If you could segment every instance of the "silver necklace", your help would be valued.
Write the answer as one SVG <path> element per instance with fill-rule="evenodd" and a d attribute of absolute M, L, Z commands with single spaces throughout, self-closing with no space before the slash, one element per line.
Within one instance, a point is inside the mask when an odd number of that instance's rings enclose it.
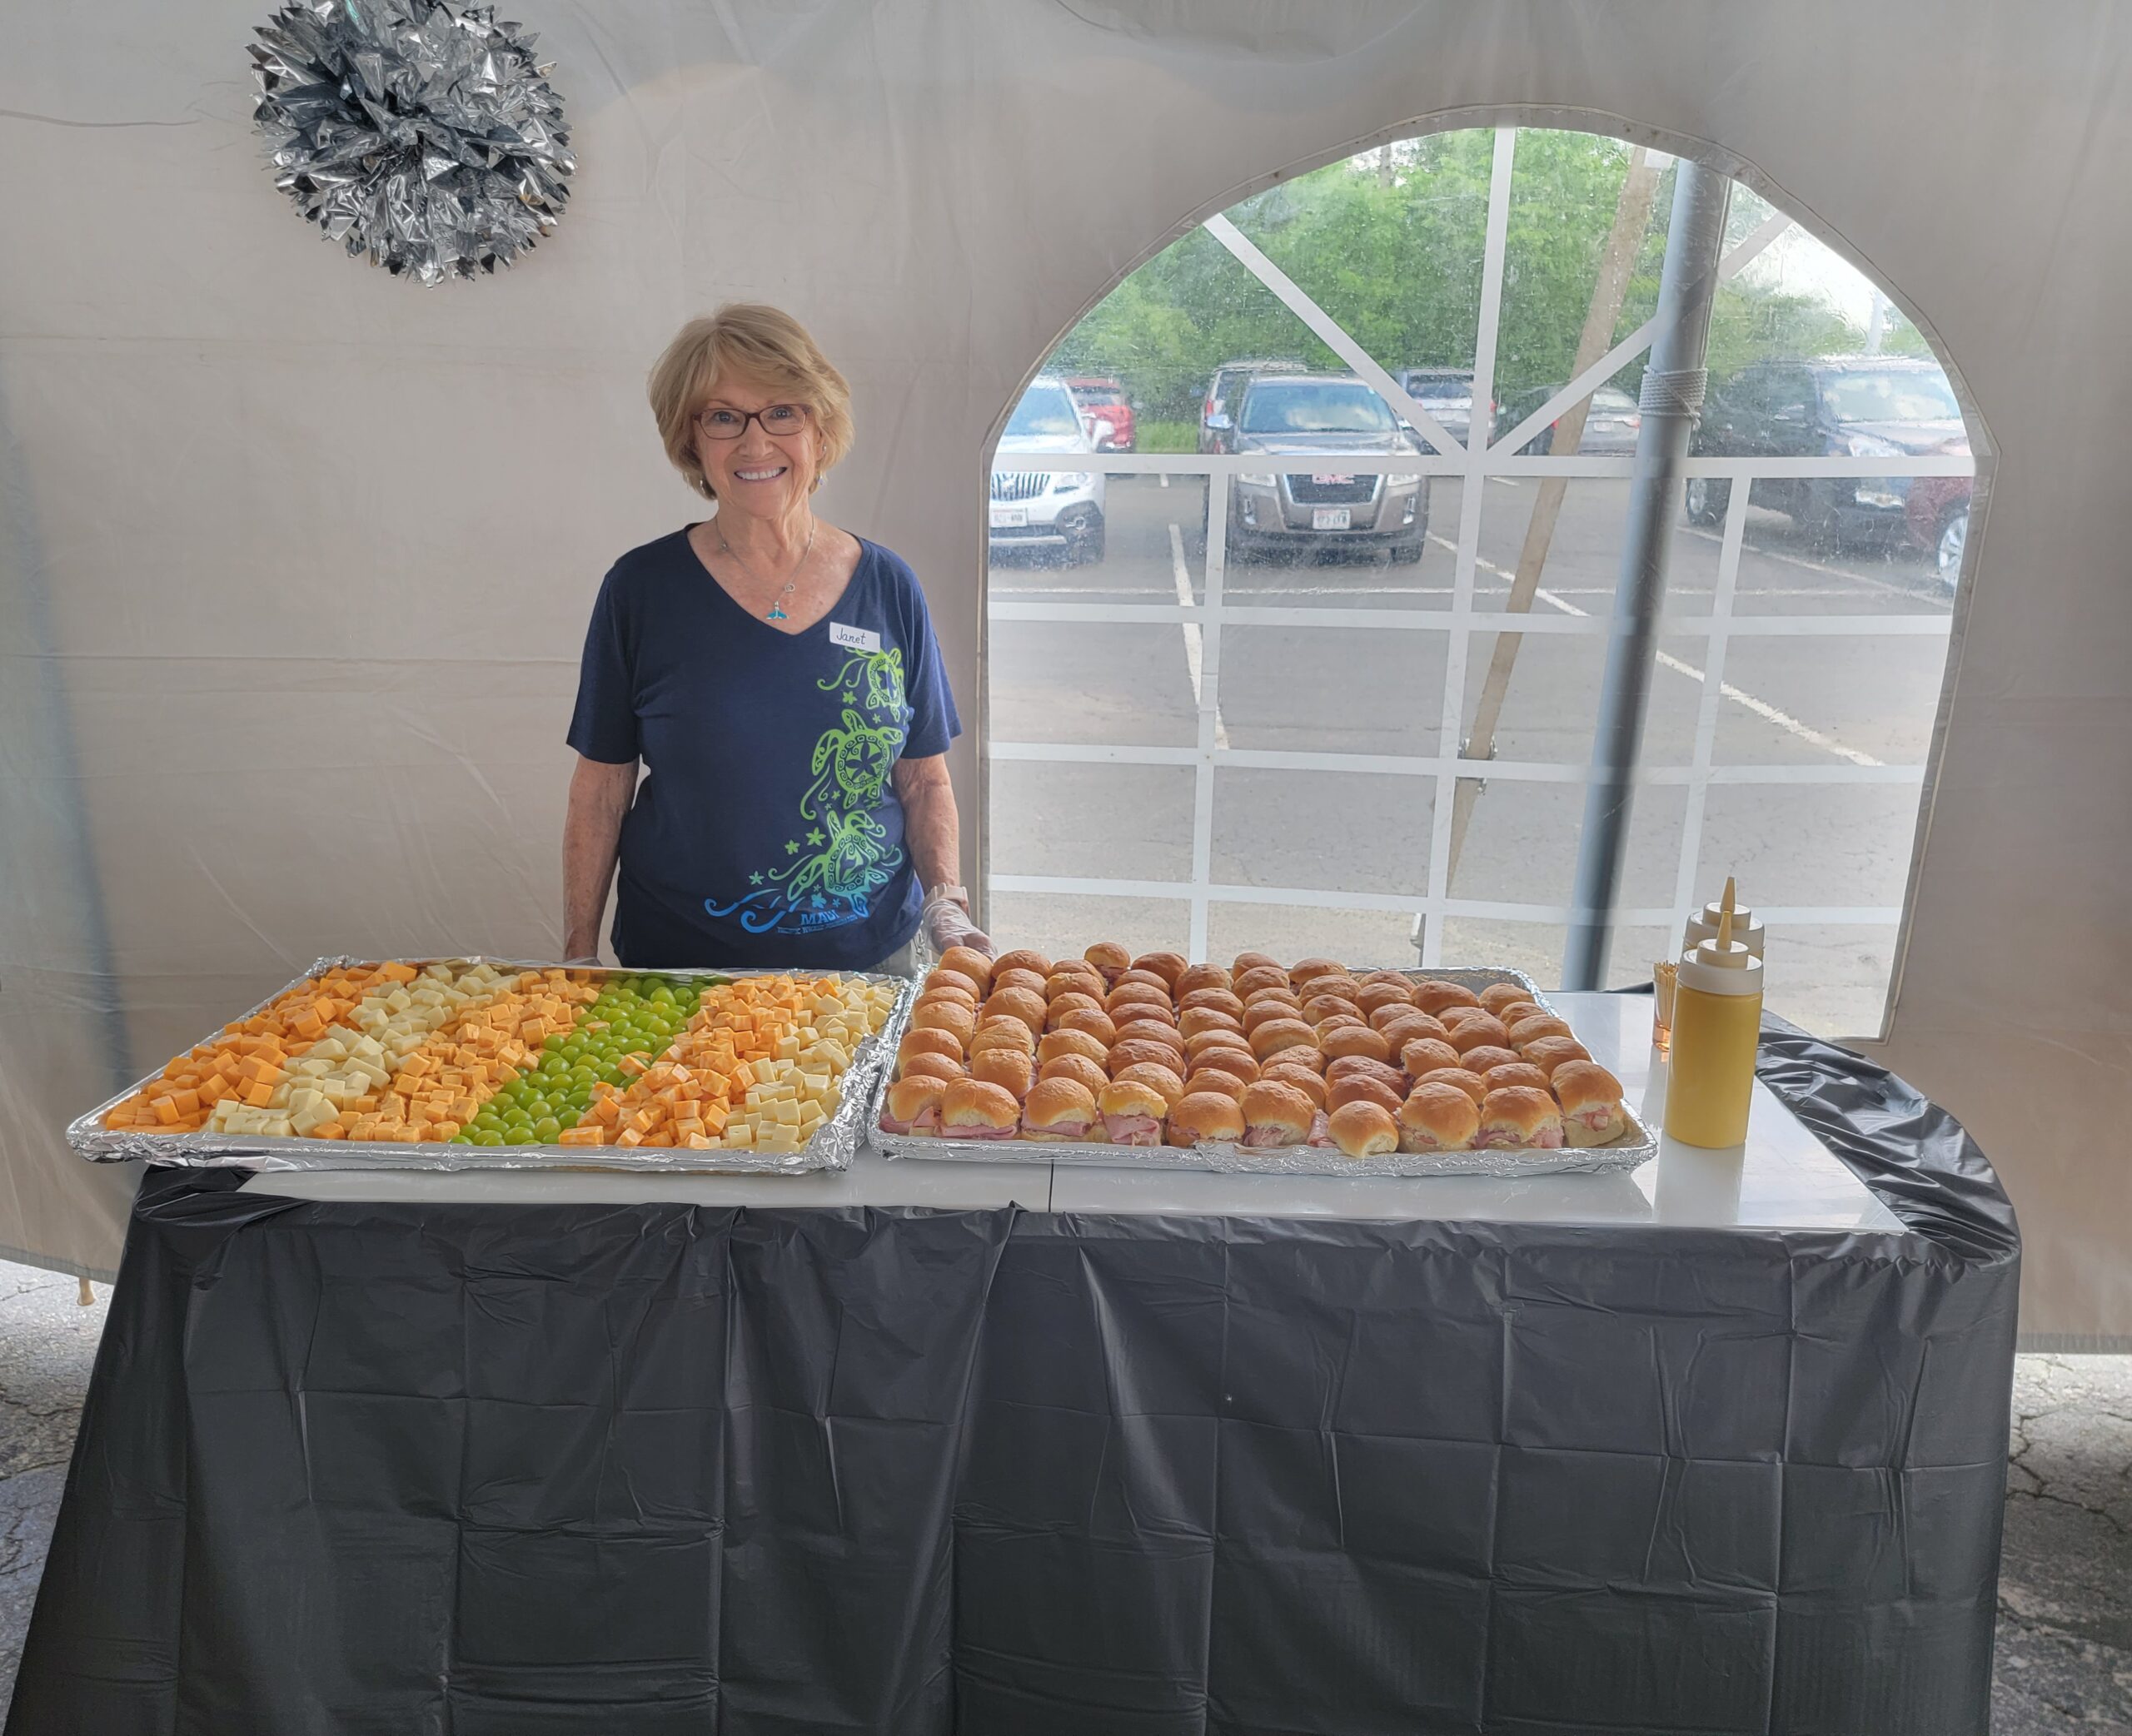
<path fill-rule="evenodd" d="M 797 578 L 810 553 L 819 520 L 810 520 L 810 527 L 804 545 L 800 559 L 793 570 L 793 574 L 773 599 L 765 618 L 766 621 L 775 622 L 790 618 L 782 605 L 785 599 L 795 593 Z M 720 554 L 731 559 L 745 571 L 747 565 L 732 550 L 714 519 L 712 522 Z"/>

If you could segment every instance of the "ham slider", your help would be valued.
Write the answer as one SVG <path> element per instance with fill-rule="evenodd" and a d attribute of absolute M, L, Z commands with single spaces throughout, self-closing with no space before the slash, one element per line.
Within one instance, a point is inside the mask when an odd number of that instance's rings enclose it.
<path fill-rule="evenodd" d="M 952 1032 L 942 1029 L 919 1029 L 907 1032 L 899 1045 L 898 1056 L 899 1062 L 906 1062 L 918 1056 L 928 1054 L 952 1057 L 959 1061 L 964 1053 L 964 1044 Z"/>
<path fill-rule="evenodd" d="M 1113 942 L 1099 942 L 1086 948 L 1083 960 L 1095 967 L 1107 983 L 1112 983 L 1130 967 L 1131 955 L 1122 944 Z"/>
<path fill-rule="evenodd" d="M 1178 997 L 1181 1023 L 1183 1012 L 1201 1009 L 1219 1012 L 1236 1021 L 1240 1027 L 1245 1005 L 1242 999 L 1228 989 L 1205 987 L 1189 992 Z"/>
<path fill-rule="evenodd" d="M 1626 1126 L 1621 1112 L 1622 1086 L 1609 1072 L 1590 1061 L 1565 1061 L 1555 1069 L 1550 1082 L 1561 1107 L 1565 1138 L 1569 1146 L 1581 1148 L 1604 1145 L 1619 1137 Z"/>
<path fill-rule="evenodd" d="M 950 947 L 941 956 L 938 969 L 954 972 L 969 979 L 981 990 L 988 987 L 994 967 L 993 961 L 984 954 L 968 947 Z"/>
<path fill-rule="evenodd" d="M 1554 1100 L 1545 1092 L 1527 1087 L 1512 1087 L 1488 1092 L 1481 1106 L 1476 1146 L 1482 1148 L 1560 1148 L 1565 1141 L 1562 1116 Z"/>
<path fill-rule="evenodd" d="M 1566 1022 L 1551 1016 L 1543 1015 L 1522 1020 L 1507 1032 L 1512 1045 L 1522 1050 L 1535 1041 L 1548 1037 L 1574 1037 L 1574 1032 Z"/>
<path fill-rule="evenodd" d="M 1215 1092 L 1188 1093 L 1169 1111 L 1167 1142 L 1174 1147 L 1187 1147 L 1206 1142 L 1240 1142 L 1245 1132 L 1245 1122 L 1238 1101 L 1226 1095 Z"/>
<path fill-rule="evenodd" d="M 1506 1007 L 1529 1001 L 1529 991 L 1519 985 L 1509 983 L 1497 983 L 1482 989 L 1478 995 L 1479 1004 L 1492 1015 L 1501 1017 Z"/>
<path fill-rule="evenodd" d="M 1056 1031 L 1064 1027 L 1067 1018 L 1073 1013 L 1083 1012 L 1103 1012 L 1103 1004 L 1092 995 L 1077 987 L 1052 996 L 1047 1004 L 1046 1030 Z"/>
<path fill-rule="evenodd" d="M 1248 1082 L 1239 1076 L 1217 1069 L 1203 1069 L 1194 1072 L 1186 1081 L 1184 1095 L 1188 1097 L 1204 1092 L 1214 1092 L 1227 1096 L 1240 1102 Z"/>
<path fill-rule="evenodd" d="M 884 1098 L 880 1121 L 881 1130 L 894 1134 L 933 1134 L 939 1132 L 941 1105 L 949 1084 L 935 1077 L 920 1075 L 899 1080 L 890 1087 Z"/>
<path fill-rule="evenodd" d="M 1249 1147 L 1269 1147 L 1303 1145 L 1308 1140 L 1317 1107 L 1310 1097 L 1291 1083 L 1263 1080 L 1247 1087 L 1238 1102 L 1246 1124 L 1241 1143 Z"/>
<path fill-rule="evenodd" d="M 1333 1144 L 1349 1158 L 1364 1158 L 1395 1152 L 1398 1148 L 1400 1130 L 1392 1113 L 1374 1102 L 1349 1102 L 1330 1113 L 1328 1129 Z"/>
<path fill-rule="evenodd" d="M 973 1053 L 969 1063 L 970 1078 L 999 1087 L 1011 1093 L 1019 1101 L 1029 1096 L 1035 1082 L 1035 1067 L 1030 1054 L 1017 1048 L 1001 1047 L 984 1049 Z"/>
<path fill-rule="evenodd" d="M 1328 1079 L 1326 1105 L 1328 1112 L 1336 1112 L 1348 1104 L 1359 1102 L 1373 1103 L 1389 1114 L 1397 1110 L 1402 1096 L 1398 1088 L 1363 1074 L 1350 1074 L 1337 1080 Z"/>
<path fill-rule="evenodd" d="M 995 969 L 991 985 L 992 992 L 996 994 L 1008 988 L 1018 988 L 1034 994 L 1042 999 L 1048 995 L 1047 977 L 1029 969 L 1001 967 Z"/>
<path fill-rule="evenodd" d="M 1070 1078 L 1054 1077 L 1041 1081 L 1031 1089 L 1022 1112 L 1022 1132 L 1025 1140 L 1083 1142 L 1090 1139 L 1092 1129 L 1100 1132 L 1101 1125 L 1096 1098 L 1085 1086 Z"/>
<path fill-rule="evenodd" d="M 1133 969 L 1152 972 L 1161 978 L 1166 989 L 1173 989 L 1178 980 L 1190 967 L 1188 962 L 1183 955 L 1170 952 L 1156 952 L 1141 955 L 1133 960 Z"/>
<path fill-rule="evenodd" d="M 1049 976 L 1053 969 L 1052 961 L 1045 955 L 1033 949 L 1021 948 L 1002 954 L 993 963 L 994 984 L 999 972 L 1014 969 L 1034 971 L 1040 981 Z"/>
<path fill-rule="evenodd" d="M 1480 1007 L 1479 999 L 1472 992 L 1461 986 L 1439 979 L 1429 978 L 1417 984 L 1415 990 L 1415 1002 L 1421 1011 L 1440 1018 L 1445 1008 L 1454 1006 Z"/>
<path fill-rule="evenodd" d="M 1139 1062 L 1123 1067 L 1114 1076 L 1118 1082 L 1138 1082 L 1154 1091 L 1161 1101 L 1164 1115 L 1185 1093 L 1183 1079 L 1178 1072 L 1166 1064 L 1157 1062 Z"/>
<path fill-rule="evenodd" d="M 1463 1151 L 1472 1147 L 1479 1124 L 1478 1107 L 1467 1092 L 1447 1083 L 1428 1083 L 1417 1086 L 1402 1104 L 1396 1116 L 1399 1128 L 1399 1150 L 1410 1153 Z"/>
<path fill-rule="evenodd" d="M 1233 976 L 1227 968 L 1212 963 L 1189 966 L 1179 973 L 1172 983 L 1173 992 L 1181 1002 L 1192 992 L 1208 989 L 1229 990 Z"/>
<path fill-rule="evenodd" d="M 929 1053 L 914 1056 L 899 1068 L 899 1076 L 905 1078 L 929 1077 L 947 1082 L 967 1076 L 969 1070 L 961 1061 L 944 1055 Z"/>
<path fill-rule="evenodd" d="M 940 1105 L 940 1131 L 942 1137 L 988 1142 L 1005 1142 L 1018 1139 L 1020 1129 L 1020 1105 L 1011 1092 L 996 1085 L 965 1078 L 947 1085 Z"/>
<path fill-rule="evenodd" d="M 1550 1077 L 1562 1065 L 1571 1061 L 1590 1061 L 1590 1052 L 1572 1037 L 1543 1037 L 1524 1046 L 1522 1059 L 1528 1063 L 1538 1067 Z"/>
<path fill-rule="evenodd" d="M 1298 1091 L 1308 1100 L 1315 1110 L 1323 1110 L 1328 1087 L 1323 1079 L 1308 1069 L 1298 1066 L 1284 1066 L 1278 1063 L 1265 1069 L 1258 1082 L 1280 1083 Z"/>
<path fill-rule="evenodd" d="M 1101 1091 L 1110 1081 L 1103 1065 L 1076 1052 L 1057 1056 L 1041 1063 L 1039 1071 L 1039 1082 L 1059 1078 L 1070 1079 L 1079 1082 L 1093 1095 Z"/>
<path fill-rule="evenodd" d="M 1427 1084 L 1446 1085 L 1467 1095 L 1477 1107 L 1485 1100 L 1490 1087 L 1481 1076 L 1459 1067 L 1445 1067 L 1417 1076 L 1416 1087 Z"/>
<path fill-rule="evenodd" d="M 1109 1044 L 1086 1032 L 1075 1030 L 1063 1030 L 1051 1032 L 1042 1038 L 1037 1047 L 1036 1056 L 1041 1064 L 1067 1055 L 1080 1055 L 1100 1066 L 1107 1057 Z"/>
<path fill-rule="evenodd" d="M 1098 1104 L 1108 1142 L 1120 1146 L 1152 1147 L 1163 1144 L 1164 1119 L 1168 1109 L 1163 1095 L 1152 1086 L 1138 1079 L 1116 1079 L 1098 1097 Z"/>

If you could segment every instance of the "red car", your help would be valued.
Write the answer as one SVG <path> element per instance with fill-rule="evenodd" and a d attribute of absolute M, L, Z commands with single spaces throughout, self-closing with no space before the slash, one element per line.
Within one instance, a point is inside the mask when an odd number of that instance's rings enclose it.
<path fill-rule="evenodd" d="M 1133 451 L 1134 448 L 1134 414 L 1121 382 L 1114 379 L 1095 376 L 1068 377 L 1064 382 L 1093 440 L 1097 422 L 1108 422 L 1112 430 L 1109 437 L 1095 441 L 1098 450 Z"/>

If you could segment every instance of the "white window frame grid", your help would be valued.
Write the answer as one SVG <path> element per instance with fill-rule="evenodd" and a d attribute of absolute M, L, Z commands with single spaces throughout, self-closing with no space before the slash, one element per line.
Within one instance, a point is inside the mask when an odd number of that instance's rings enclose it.
<path fill-rule="evenodd" d="M 1197 741 L 1192 748 L 990 739 L 989 761 L 1189 767 L 1195 773 L 1190 879 L 1170 881 L 989 873 L 992 892 L 1176 901 L 1188 907 L 1190 957 L 1204 958 L 1212 905 L 1243 903 L 1408 913 L 1422 920 L 1422 967 L 1440 965 L 1446 918 L 1567 924 L 1569 906 L 1452 897 L 1450 848 L 1454 793 L 1458 780 L 1586 783 L 1589 764 L 1465 759 L 1458 755 L 1469 649 L 1476 634 L 1607 637 L 1609 614 L 1542 614 L 1474 606 L 1483 486 L 1487 477 L 1629 478 L 1632 458 L 1517 454 L 1522 444 L 1651 346 L 1658 321 L 1646 321 L 1508 432 L 1487 444 L 1459 444 L 1326 313 L 1227 220 L 1217 215 L 1202 226 L 1430 442 L 1436 454 L 1342 457 L 1342 469 L 1356 473 L 1458 476 L 1464 486 L 1448 610 L 1229 604 L 1223 595 L 1229 483 L 1243 469 L 1265 469 L 1265 455 L 1103 453 L 1105 474 L 1206 477 L 1209 502 L 1201 604 L 1134 604 L 986 599 L 989 622 L 1196 625 L 1200 639 Z M 1617 908 L 1614 924 L 1677 929 L 1696 906 L 1705 800 L 1711 785 L 1925 784 L 1928 765 L 1843 763 L 1712 764 L 1728 647 L 1734 639 L 1792 637 L 1952 638 L 1955 614 L 1741 616 L 1733 609 L 1751 481 L 1786 478 L 1975 477 L 1973 456 L 1778 460 L 1689 456 L 1681 474 L 1731 482 L 1710 614 L 1661 616 L 1661 636 L 1707 639 L 1690 763 L 1641 767 L 1637 787 L 1686 787 L 1681 852 L 1671 905 Z M 1222 634 L 1225 625 L 1441 633 L 1447 638 L 1439 752 L 1427 756 L 1237 749 L 1218 738 Z M 1223 768 L 1389 774 L 1435 781 L 1427 882 L 1410 893 L 1375 893 L 1215 882 L 1212 871 L 1215 773 Z M 1517 127 L 1495 128 L 1472 396 L 1477 405 L 1492 399 Z M 1758 906 L 1766 925 L 1901 926 L 1903 906 Z M 1780 211 L 1728 251 L 1719 269 L 1728 280 L 1794 223 Z M 1017 470 L 1059 472 L 1087 468 L 1085 452 L 1017 452 Z"/>

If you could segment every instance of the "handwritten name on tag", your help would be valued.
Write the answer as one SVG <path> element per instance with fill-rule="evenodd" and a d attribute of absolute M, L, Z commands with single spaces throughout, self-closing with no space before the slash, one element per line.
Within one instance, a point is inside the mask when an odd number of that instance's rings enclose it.
<path fill-rule="evenodd" d="M 876 632 L 844 624 L 831 622 L 829 625 L 829 636 L 833 644 L 843 647 L 877 654 L 881 649 L 880 637 Z"/>

